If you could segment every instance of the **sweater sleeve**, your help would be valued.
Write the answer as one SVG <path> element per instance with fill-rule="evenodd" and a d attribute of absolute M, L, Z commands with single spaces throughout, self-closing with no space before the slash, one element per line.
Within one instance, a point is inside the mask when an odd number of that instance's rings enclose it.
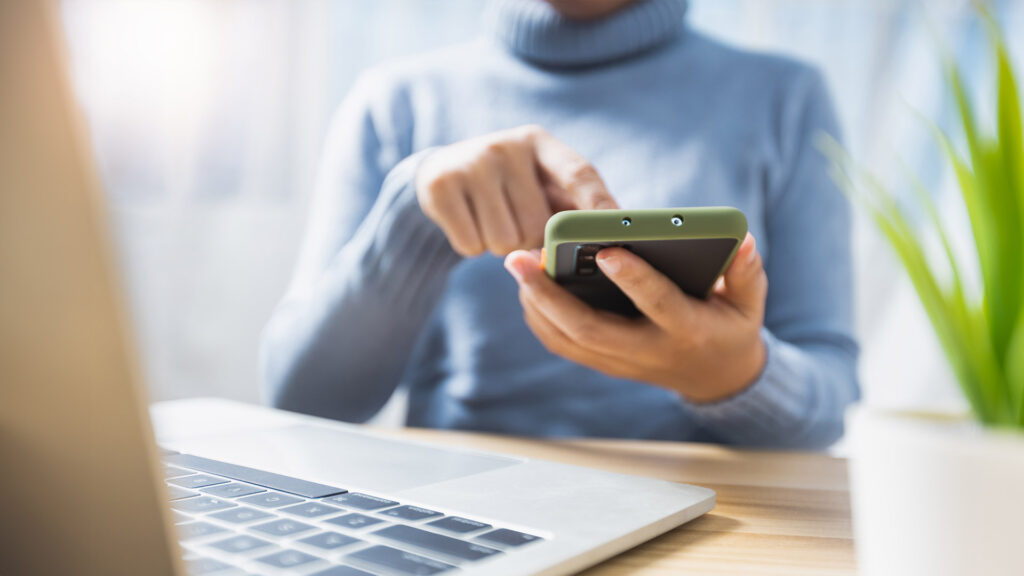
<path fill-rule="evenodd" d="M 765 223 L 765 267 L 769 283 L 765 323 L 762 334 L 768 356 L 762 374 L 750 387 L 734 396 L 715 403 L 690 405 L 704 427 L 719 441 L 737 444 L 800 448 L 824 448 L 842 436 L 844 408 L 859 398 L 856 368 L 858 349 L 853 333 L 851 229 L 849 204 L 828 174 L 828 163 L 814 143 L 822 132 L 839 138 L 839 129 L 823 79 L 816 71 L 804 68 L 786 92 L 779 108 L 770 170 L 766 176 Z"/>
<path fill-rule="evenodd" d="M 442 294 L 450 270 L 460 261 L 441 230 L 420 211 L 413 182 L 418 164 L 429 151 L 413 154 L 399 161 L 409 144 L 401 141 L 412 130 L 400 104 L 375 92 L 373 83 L 363 79 L 342 106 L 330 130 L 311 208 L 306 237 L 292 284 L 263 331 L 261 357 L 265 396 L 274 407 L 349 421 L 366 421 L 382 407 L 399 383 L 415 343 Z"/>

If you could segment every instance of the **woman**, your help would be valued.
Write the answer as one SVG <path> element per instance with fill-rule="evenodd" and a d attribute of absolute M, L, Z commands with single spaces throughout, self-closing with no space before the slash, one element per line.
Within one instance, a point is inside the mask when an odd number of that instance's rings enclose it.
<path fill-rule="evenodd" d="M 852 328 L 848 206 L 827 175 L 826 163 L 813 145 L 818 134 L 839 132 L 824 84 L 817 71 L 789 59 L 734 50 L 685 27 L 686 0 L 502 0 L 491 5 L 487 33 L 479 41 L 372 70 L 359 81 L 332 123 L 305 243 L 293 283 L 264 333 L 263 358 L 269 398 L 278 407 L 352 421 L 370 418 L 401 383 L 409 388 L 408 424 L 538 435 L 612 436 L 796 447 L 825 447 L 842 435 L 842 409 L 858 396 Z M 560 209 L 731 205 L 746 212 L 751 232 L 709 302 L 693 300 L 628 251 L 606 249 L 599 256 L 601 269 L 630 296 L 647 317 L 634 321 L 596 312 L 555 285 L 542 273 L 537 255 L 547 217 Z"/>

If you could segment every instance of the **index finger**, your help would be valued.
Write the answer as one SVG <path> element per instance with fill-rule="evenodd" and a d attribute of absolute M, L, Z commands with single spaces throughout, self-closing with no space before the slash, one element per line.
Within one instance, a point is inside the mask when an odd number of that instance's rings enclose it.
<path fill-rule="evenodd" d="M 619 208 L 617 203 L 607 189 L 595 167 L 577 152 L 545 131 L 538 128 L 533 134 L 535 159 L 544 176 L 568 193 L 576 209 L 610 209 Z"/>

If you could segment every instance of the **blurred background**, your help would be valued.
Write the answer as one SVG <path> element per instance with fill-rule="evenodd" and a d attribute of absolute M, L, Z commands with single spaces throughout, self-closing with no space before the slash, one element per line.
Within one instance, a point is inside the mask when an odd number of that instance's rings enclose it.
<path fill-rule="evenodd" d="M 104 183 L 110 196 L 119 250 L 153 401 L 200 395 L 259 401 L 257 355 L 260 332 L 289 280 L 303 230 L 307 204 L 329 118 L 360 71 L 381 61 L 467 40 L 479 34 L 484 1 L 467 0 L 63 0 L 62 6 L 76 93 L 85 112 Z M 918 112 L 936 120 L 958 138 L 940 68 L 943 49 L 968 65 L 969 82 L 983 111 L 990 108 L 991 60 L 982 25 L 966 0 L 694 0 L 688 17 L 693 27 L 743 47 L 789 54 L 815 63 L 825 71 L 842 120 L 847 144 L 858 160 L 889 181 L 898 181 L 905 169 L 918 175 L 942 206 L 958 207 L 950 173 Z M 962 405 L 953 380 L 909 284 L 881 238 L 860 215 L 856 228 L 858 330 L 863 348 L 861 382 L 868 402 L 887 407 L 950 408 Z M 1005 0 L 991 3 L 1005 31 L 1024 30 L 1024 2 Z M 376 422 L 398 425 L 403 408 L 399 397 Z M 1016 64 L 1024 62 L 1024 35 L 1007 33 Z M 948 225 L 963 233 L 966 224 L 951 217 Z"/>

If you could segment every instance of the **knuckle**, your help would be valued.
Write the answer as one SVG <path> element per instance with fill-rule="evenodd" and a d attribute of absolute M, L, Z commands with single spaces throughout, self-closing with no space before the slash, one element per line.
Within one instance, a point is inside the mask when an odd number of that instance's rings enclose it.
<path fill-rule="evenodd" d="M 655 304 L 663 311 L 669 313 L 678 311 L 676 308 L 680 302 L 681 289 L 669 279 L 665 278 L 664 281 L 658 281 L 653 291 Z"/>
<path fill-rule="evenodd" d="M 632 266 L 624 265 L 619 272 L 616 279 L 623 291 L 632 297 L 636 297 L 645 300 L 654 300 L 660 296 L 653 293 L 647 282 L 634 270 Z"/>
<path fill-rule="evenodd" d="M 660 317 L 664 317 L 669 315 L 674 312 L 670 297 L 664 289 L 654 294 L 652 298 L 651 297 L 650 308 L 654 314 Z"/>
<path fill-rule="evenodd" d="M 616 280 L 620 283 L 623 290 L 630 294 L 641 296 L 645 293 L 645 284 L 636 272 L 633 266 L 626 262 L 621 268 L 616 276 Z"/>
<path fill-rule="evenodd" d="M 595 167 L 589 162 L 583 159 L 579 159 L 571 162 L 567 168 L 566 172 L 574 183 L 578 184 L 583 183 L 589 183 L 601 179 Z"/>
<path fill-rule="evenodd" d="M 486 142 L 482 147 L 479 154 L 484 161 L 492 165 L 497 164 L 501 164 L 509 160 L 513 153 L 512 146 L 508 140 L 502 139 L 496 139 Z"/>
<path fill-rule="evenodd" d="M 496 173 L 499 164 L 495 157 L 485 154 L 477 157 L 477 161 L 466 169 L 465 178 L 465 188 L 473 195 L 480 196 L 493 191 L 493 187 L 487 185 L 498 182 Z"/>
<path fill-rule="evenodd" d="M 447 170 L 438 173 L 428 178 L 426 188 L 428 193 L 435 198 L 443 198 L 458 194 L 465 176 L 461 170 Z"/>

